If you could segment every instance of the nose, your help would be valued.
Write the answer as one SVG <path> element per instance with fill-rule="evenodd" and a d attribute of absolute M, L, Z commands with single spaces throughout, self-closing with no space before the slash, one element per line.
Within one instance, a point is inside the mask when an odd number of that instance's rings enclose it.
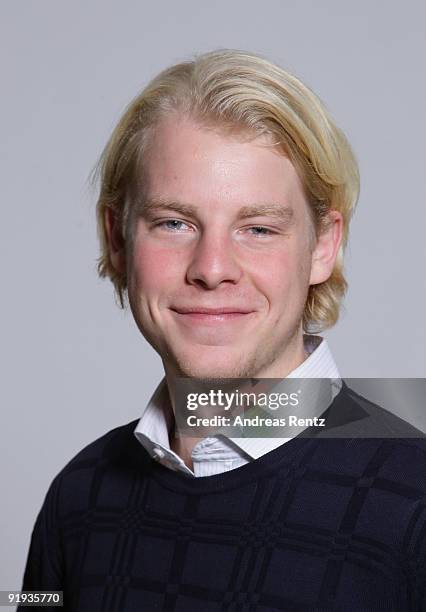
<path fill-rule="evenodd" d="M 218 228 L 215 229 L 208 229 L 203 232 L 198 241 L 191 256 L 187 271 L 187 280 L 190 284 L 201 286 L 206 289 L 214 289 L 224 282 L 238 283 L 242 275 L 242 269 L 236 259 L 235 247 L 230 236 Z"/>

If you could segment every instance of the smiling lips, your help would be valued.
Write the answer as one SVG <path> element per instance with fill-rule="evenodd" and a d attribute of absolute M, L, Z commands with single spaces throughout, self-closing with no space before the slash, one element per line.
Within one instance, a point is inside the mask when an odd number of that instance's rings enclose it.
<path fill-rule="evenodd" d="M 190 307 L 181 307 L 172 308 L 172 310 L 184 319 L 194 322 L 207 323 L 228 322 L 240 319 L 254 311 L 248 309 L 243 307 L 234 306 L 230 307 L 209 308 L 203 307 L 194 306 Z"/>

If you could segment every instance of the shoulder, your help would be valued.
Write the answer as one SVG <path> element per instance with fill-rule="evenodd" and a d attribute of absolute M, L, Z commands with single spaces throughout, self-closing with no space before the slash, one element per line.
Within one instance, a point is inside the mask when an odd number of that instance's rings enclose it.
<path fill-rule="evenodd" d="M 426 494 L 426 435 L 409 423 L 357 393 L 344 382 L 342 388 L 331 405 L 323 415 L 326 420 L 326 427 L 318 433 L 314 432 L 312 437 L 319 438 L 321 443 L 318 448 L 321 452 L 315 455 L 317 465 L 341 469 L 346 473 L 374 475 L 375 482 L 385 484 L 390 490 L 405 492 L 409 499 L 420 499 Z"/>
<path fill-rule="evenodd" d="M 58 518 L 63 517 L 71 512 L 85 511 L 89 506 L 94 495 L 98 495 L 104 487 L 108 489 L 108 496 L 113 495 L 123 484 L 130 483 L 137 473 L 142 476 L 152 462 L 149 455 L 136 439 L 134 433 L 138 419 L 123 425 L 119 426 L 107 432 L 84 447 L 73 457 L 67 463 L 53 479 L 46 495 L 44 506 L 55 504 L 55 513 Z"/>
<path fill-rule="evenodd" d="M 102 498 L 105 506 L 110 507 L 118 500 L 127 499 L 126 490 L 131 490 L 133 480 L 143 477 L 144 471 L 152 460 L 136 439 L 133 432 L 137 424 L 136 420 L 125 425 L 112 429 L 80 450 L 53 479 L 48 489 L 33 528 L 24 576 L 22 590 L 62 590 L 64 585 L 64 550 L 61 544 L 64 528 L 73 531 L 80 529 L 88 517 L 95 500 Z"/>
<path fill-rule="evenodd" d="M 350 436 L 366 438 L 409 438 L 418 441 L 420 447 L 424 447 L 426 436 L 424 432 L 417 428 L 408 421 L 397 416 L 384 407 L 378 405 L 356 392 L 343 381 L 342 389 L 326 412 L 328 432 L 336 432 L 336 437 L 343 437 Z"/>
<path fill-rule="evenodd" d="M 62 474 L 85 465 L 95 465 L 101 462 L 112 461 L 119 458 L 133 441 L 137 444 L 136 440 L 133 433 L 139 420 L 137 419 L 125 424 L 117 427 L 108 431 L 84 447 L 73 457 L 69 461 L 61 471 Z"/>

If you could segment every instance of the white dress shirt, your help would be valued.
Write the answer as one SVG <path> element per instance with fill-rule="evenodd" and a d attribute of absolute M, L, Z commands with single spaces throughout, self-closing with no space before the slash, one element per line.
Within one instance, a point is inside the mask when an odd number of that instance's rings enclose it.
<path fill-rule="evenodd" d="M 201 477 L 222 473 L 239 467 L 258 458 L 290 440 L 292 437 L 272 438 L 229 438 L 224 435 L 213 436 L 204 438 L 195 445 L 192 451 L 193 471 L 184 462 L 170 447 L 169 439 L 170 423 L 173 413 L 166 381 L 164 377 L 150 399 L 134 431 L 134 435 L 153 458 L 170 469 L 183 472 L 191 477 Z M 315 378 L 330 379 L 330 383 L 320 401 L 315 403 L 310 411 L 309 416 L 319 416 L 330 404 L 341 388 L 341 379 L 335 362 L 325 339 L 319 336 L 304 335 L 304 347 L 308 356 L 302 364 L 288 374 L 287 378 Z"/>

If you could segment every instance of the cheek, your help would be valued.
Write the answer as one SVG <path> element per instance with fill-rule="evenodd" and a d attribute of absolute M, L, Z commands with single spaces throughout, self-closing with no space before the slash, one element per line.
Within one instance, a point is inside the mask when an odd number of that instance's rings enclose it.
<path fill-rule="evenodd" d="M 288 250 L 276 252 L 270 252 L 264 256 L 258 256 L 253 262 L 251 268 L 251 276 L 258 288 L 268 299 L 272 307 L 279 307 L 280 303 L 289 301 L 289 299 L 294 299 L 308 282 L 307 263 L 301 256 L 301 254 L 288 249 Z"/>
<path fill-rule="evenodd" d="M 147 297 L 153 293 L 162 293 L 163 289 L 169 290 L 172 285 L 179 277 L 179 271 L 181 259 L 176 251 L 171 252 L 170 249 L 161 248 L 152 246 L 147 242 L 135 245 L 131 259 L 132 263 L 130 276 L 131 282 L 139 292 Z"/>

